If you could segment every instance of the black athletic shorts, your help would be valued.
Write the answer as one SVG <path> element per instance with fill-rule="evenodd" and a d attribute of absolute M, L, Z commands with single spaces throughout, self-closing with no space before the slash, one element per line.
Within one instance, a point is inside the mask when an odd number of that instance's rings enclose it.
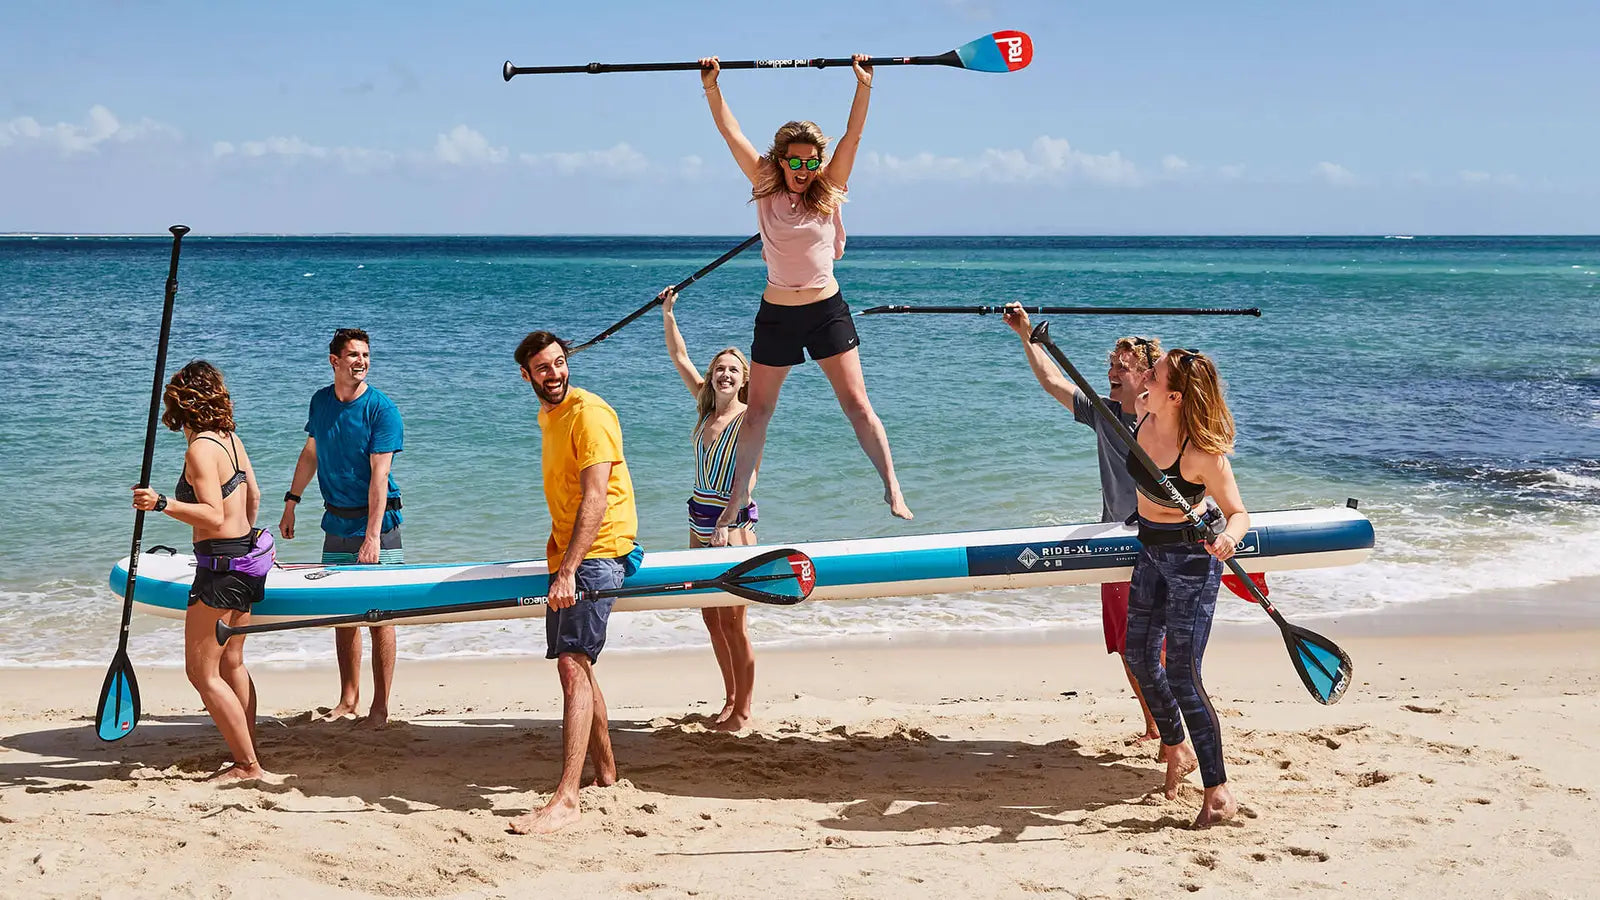
<path fill-rule="evenodd" d="M 830 297 L 813 303 L 797 306 L 776 305 L 763 300 L 760 304 L 756 318 L 750 357 L 753 362 L 768 366 L 783 367 L 803 364 L 807 352 L 813 360 L 822 360 L 845 352 L 860 345 L 848 305 L 837 291 Z"/>
<path fill-rule="evenodd" d="M 267 576 L 252 576 L 236 571 L 217 572 L 209 569 L 197 568 L 188 600 L 190 607 L 198 602 L 215 609 L 249 613 L 253 604 L 262 601 Z M 247 555 L 253 547 L 252 535 L 233 539 L 218 539 L 196 542 L 194 546 L 196 554 L 235 557 Z"/>

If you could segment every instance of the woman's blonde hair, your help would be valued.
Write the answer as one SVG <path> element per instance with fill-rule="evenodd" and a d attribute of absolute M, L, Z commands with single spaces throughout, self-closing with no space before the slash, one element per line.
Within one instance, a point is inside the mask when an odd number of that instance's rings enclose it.
<path fill-rule="evenodd" d="M 732 355 L 739 361 L 742 369 L 742 382 L 736 398 L 742 403 L 748 403 L 748 389 L 750 373 L 750 365 L 743 352 L 737 348 L 730 346 L 720 351 L 713 357 L 708 365 L 700 387 L 696 394 L 698 415 L 697 426 L 711 415 L 715 407 L 715 392 L 712 381 L 712 375 L 717 363 L 723 356 Z"/>
<path fill-rule="evenodd" d="M 788 189 L 784 173 L 789 145 L 793 143 L 809 144 L 816 147 L 820 158 L 825 158 L 829 140 L 815 123 L 808 121 L 790 121 L 777 130 L 771 146 L 763 158 L 759 176 L 751 194 L 752 203 Z M 845 200 L 845 191 L 827 177 L 824 163 L 801 196 L 801 203 L 809 213 L 830 217 Z"/>
<path fill-rule="evenodd" d="M 1236 433 L 1234 420 L 1225 400 L 1223 383 L 1213 360 L 1202 353 L 1188 349 L 1173 349 L 1166 354 L 1169 361 L 1168 387 L 1182 397 L 1179 413 L 1179 420 L 1183 433 L 1197 449 L 1210 454 L 1229 454 L 1233 453 Z"/>

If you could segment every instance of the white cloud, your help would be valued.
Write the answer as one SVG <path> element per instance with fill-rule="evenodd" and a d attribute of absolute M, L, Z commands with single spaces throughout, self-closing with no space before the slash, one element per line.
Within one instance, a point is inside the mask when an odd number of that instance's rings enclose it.
<path fill-rule="evenodd" d="M 519 158 L 523 163 L 540 170 L 551 170 L 563 175 L 570 175 L 588 171 L 614 176 L 642 174 L 648 170 L 648 159 L 625 142 L 620 142 L 609 149 L 568 152 L 522 153 Z M 698 158 L 692 157 L 682 161 L 687 164 L 690 158 L 698 165 Z"/>
<path fill-rule="evenodd" d="M 1475 185 L 1490 185 L 1508 187 L 1521 186 L 1521 178 L 1513 174 L 1498 174 L 1476 170 L 1463 170 L 1458 173 L 1459 180 L 1464 184 Z"/>
<path fill-rule="evenodd" d="M 505 162 L 509 156 L 507 148 L 491 146 L 486 136 L 462 123 L 446 134 L 438 134 L 434 149 L 435 160 L 451 165 L 462 166 L 494 165 Z"/>
<path fill-rule="evenodd" d="M 904 157 L 872 151 L 862 156 L 869 166 L 893 178 L 912 180 L 956 178 L 1000 183 L 1081 181 L 1105 185 L 1138 186 L 1143 179 L 1136 165 L 1116 151 L 1104 154 L 1093 154 L 1074 149 L 1067 140 L 1040 135 L 1027 149 L 987 149 L 974 157 L 945 157 L 926 152 Z"/>
<path fill-rule="evenodd" d="M 276 159 L 294 162 L 305 160 L 338 162 L 351 172 L 365 172 L 391 167 L 398 159 L 398 155 L 389 151 L 357 147 L 328 147 L 312 144 L 297 136 L 289 136 L 237 142 L 217 141 L 212 144 L 212 157 L 219 160 L 238 157 L 245 160 Z"/>
<path fill-rule="evenodd" d="M 1183 173 L 1191 169 L 1190 164 L 1183 158 L 1173 154 L 1169 154 L 1163 157 L 1161 165 L 1164 172 L 1175 175 Z"/>
<path fill-rule="evenodd" d="M 1355 174 L 1341 165 L 1330 162 L 1324 161 L 1318 163 L 1313 169 L 1313 174 L 1331 185 L 1340 186 L 1347 186 L 1356 184 L 1359 180 Z"/>
<path fill-rule="evenodd" d="M 126 143 L 148 138 L 179 138 L 176 129 L 148 118 L 143 118 L 131 124 L 124 124 L 105 106 L 98 104 L 90 108 L 85 124 L 63 122 L 45 126 L 30 116 L 19 117 L 0 124 L 0 147 L 25 144 L 36 144 L 54 148 L 65 154 L 96 152 L 105 142 Z"/>

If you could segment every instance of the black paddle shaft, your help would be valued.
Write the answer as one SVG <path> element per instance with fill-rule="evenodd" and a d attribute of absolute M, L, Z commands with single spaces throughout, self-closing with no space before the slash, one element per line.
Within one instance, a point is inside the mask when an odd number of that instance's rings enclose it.
<path fill-rule="evenodd" d="M 719 267 L 761 239 L 759 233 L 748 238 L 698 270 L 672 288 L 674 292 L 680 292 Z M 661 302 L 659 295 L 646 304 L 614 324 L 593 338 L 571 348 L 568 352 L 568 356 L 603 341 L 653 308 Z"/>
<path fill-rule="evenodd" d="M 1204 522 L 1148 454 L 1137 442 L 1136 438 L 1110 410 L 1098 394 L 1049 336 L 1049 322 L 1041 322 L 1032 332 L 1030 341 L 1043 347 L 1070 377 L 1082 393 L 1089 398 L 1097 413 L 1109 423 L 1113 432 L 1126 445 L 1130 452 L 1164 490 L 1168 497 L 1183 513 L 1192 526 L 1204 529 Z M 1225 561 L 1232 572 L 1240 578 L 1254 599 L 1280 627 L 1287 628 L 1288 624 L 1234 558 Z"/>
<path fill-rule="evenodd" d="M 1246 316 L 1261 317 L 1260 308 L 1193 308 L 1171 307 L 1101 307 L 1079 306 L 1021 306 L 1022 311 L 1036 315 L 1131 315 Z M 858 315 L 890 314 L 1004 314 L 1009 307 L 991 305 L 939 306 L 885 305 L 865 309 Z"/>
<path fill-rule="evenodd" d="M 507 82 L 517 75 L 544 74 L 597 74 L 625 72 L 695 71 L 703 68 L 698 61 L 649 63 L 623 63 L 613 64 L 594 62 L 581 65 L 549 66 L 516 66 L 508 60 L 503 65 L 503 77 Z M 855 62 L 852 58 L 813 58 L 809 59 L 732 60 L 719 62 L 720 68 L 724 70 L 849 67 Z M 905 65 L 939 65 L 963 67 L 963 63 L 955 50 L 932 56 L 890 57 L 872 57 L 860 62 L 863 67 Z"/>
<path fill-rule="evenodd" d="M 191 231 L 187 225 L 172 225 L 169 230 L 173 236 L 156 357 L 139 482 L 139 487 L 148 487 L 152 473 L 154 449 L 164 384 L 164 376 L 174 305 L 178 284 L 177 276 L 182 237 Z M 121 622 L 118 653 L 125 651 L 128 639 L 142 538 L 145 511 L 137 510 L 135 518 Z"/>
<path fill-rule="evenodd" d="M 359 613 L 233 627 L 220 620 L 215 624 L 215 634 L 219 645 L 224 645 L 231 636 L 305 628 L 377 623 L 394 619 L 474 612 L 542 605 L 548 602 L 547 594 L 395 610 L 374 609 Z M 607 598 L 617 598 L 706 589 L 719 589 L 756 602 L 776 602 L 771 595 L 744 585 L 797 577 L 789 574 L 748 575 L 744 573 L 776 559 L 798 555 L 797 550 L 780 549 L 756 555 L 711 578 L 672 583 L 578 592 L 578 602 Z M 805 594 L 809 595 L 810 586 L 805 585 Z M 807 558 L 803 565 L 811 566 Z"/>

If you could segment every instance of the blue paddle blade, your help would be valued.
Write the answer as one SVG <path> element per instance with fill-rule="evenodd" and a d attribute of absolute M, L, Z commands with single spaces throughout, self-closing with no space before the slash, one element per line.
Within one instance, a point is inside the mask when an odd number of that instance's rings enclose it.
<path fill-rule="evenodd" d="M 720 587 L 729 593 L 756 602 L 783 605 L 799 603 L 808 597 L 815 585 L 815 569 L 812 560 L 804 553 L 790 549 L 780 549 L 761 554 L 736 566 L 718 580 Z"/>
<path fill-rule="evenodd" d="M 1027 34 L 1019 31 L 1000 31 L 972 41 L 955 50 L 962 67 L 968 70 L 997 73 L 1005 73 L 1025 68 L 1031 61 L 1033 50 L 1031 40 Z"/>
<path fill-rule="evenodd" d="M 1302 682 L 1315 699 L 1325 705 L 1337 702 L 1350 684 L 1354 666 L 1346 653 L 1331 641 L 1317 634 L 1295 626 L 1289 626 L 1284 638 Z"/>
<path fill-rule="evenodd" d="M 139 690 L 131 663 L 124 652 L 119 652 L 112 662 L 103 685 L 95 718 L 97 733 L 100 739 L 108 742 L 118 740 L 130 734 L 137 725 L 140 714 Z"/>

